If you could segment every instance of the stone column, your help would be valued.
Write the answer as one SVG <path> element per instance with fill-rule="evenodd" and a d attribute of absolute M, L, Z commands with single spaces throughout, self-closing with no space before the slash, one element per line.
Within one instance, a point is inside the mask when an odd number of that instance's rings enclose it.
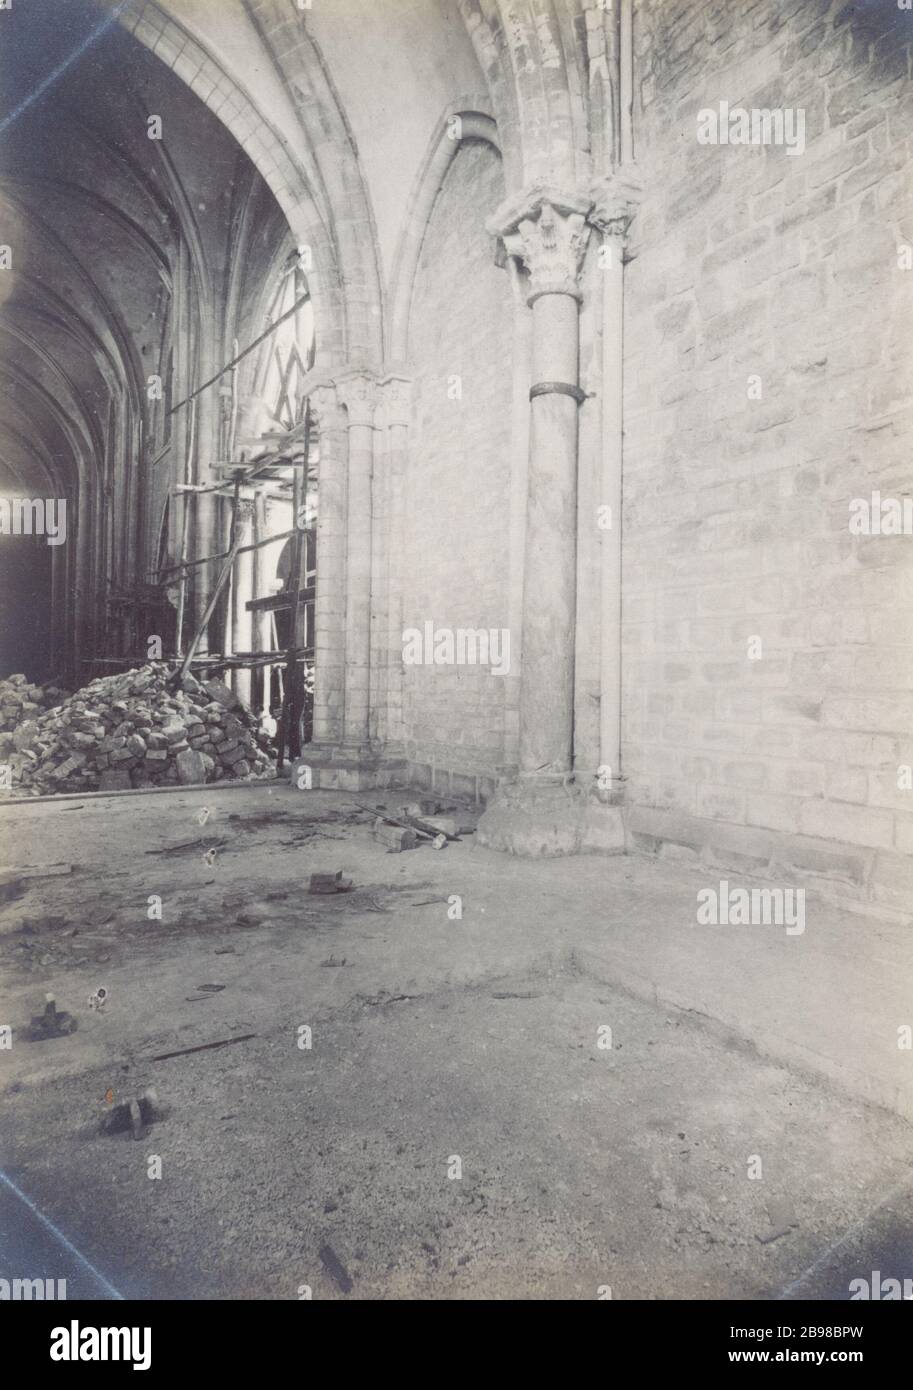
<path fill-rule="evenodd" d="M 623 265 L 626 234 L 639 202 L 640 187 L 633 175 L 612 175 L 593 190 L 594 206 L 589 219 L 603 236 L 598 265 L 602 279 L 602 465 L 600 507 L 604 509 L 599 520 L 601 551 L 600 722 L 600 762 L 598 784 L 605 800 L 620 797 L 621 679 L 622 472 L 623 450 Z"/>
<path fill-rule="evenodd" d="M 196 454 L 194 483 L 208 487 L 219 479 L 212 469 L 217 441 L 217 418 L 213 391 L 210 386 L 196 398 Z M 214 555 L 225 550 L 222 523 L 224 509 L 213 491 L 194 493 L 194 528 L 191 555 L 197 558 Z M 201 622 L 223 562 L 211 559 L 194 569 L 194 594 L 192 632 Z M 204 654 L 212 650 L 211 639 L 218 641 L 217 633 L 225 609 L 220 605 L 216 609 L 198 644 L 198 654 Z M 200 381 L 209 379 L 213 370 L 214 352 L 208 343 L 202 350 L 198 377 Z"/>
<path fill-rule="evenodd" d="M 539 193 L 504 235 L 506 250 L 525 264 L 529 273 L 527 302 L 532 310 L 532 383 L 530 389 L 530 433 L 522 621 L 523 660 L 520 703 L 520 776 L 547 777 L 568 774 L 572 765 L 574 632 L 576 581 L 577 410 L 583 396 L 578 383 L 578 308 L 580 296 L 578 275 L 589 231 L 585 219 L 590 200 L 550 199 Z"/>
<path fill-rule="evenodd" d="M 583 395 L 578 384 L 580 269 L 589 231 L 586 219 L 593 200 L 538 186 L 522 202 L 497 214 L 488 227 L 502 238 L 506 251 L 529 270 L 527 300 L 532 312 L 529 462 L 527 490 L 522 617 L 522 666 L 520 684 L 519 779 L 496 795 L 479 824 L 479 842 L 518 853 L 536 854 L 571 852 L 581 846 L 582 810 L 572 782 L 574 644 L 576 589 L 577 410 Z"/>
<path fill-rule="evenodd" d="M 314 745 L 323 745 L 330 749 L 342 743 L 345 687 L 347 431 L 335 386 L 328 384 L 314 389 L 310 395 L 312 413 L 317 429 L 319 450 L 316 579 L 315 638 Z"/>
<path fill-rule="evenodd" d="M 346 525 L 346 689 L 343 737 L 347 756 L 367 756 L 370 751 L 370 733 L 369 729 L 371 661 L 371 581 L 372 479 L 374 475 L 374 410 L 377 405 L 377 388 L 373 379 L 364 373 L 352 373 L 336 379 L 336 393 L 345 410 L 349 427 L 349 467 L 347 471 Z"/>
<path fill-rule="evenodd" d="M 369 715 L 370 703 L 370 626 L 372 587 L 372 489 L 376 384 L 368 374 L 356 372 L 337 379 L 337 394 L 348 418 L 348 455 L 346 523 L 345 654 L 345 691 L 343 733 L 346 755 L 353 757 L 368 756 L 370 751 Z"/>
<path fill-rule="evenodd" d="M 384 751 L 388 758 L 401 758 L 403 745 L 402 711 L 403 663 L 402 659 L 403 627 L 403 566 L 405 539 L 404 495 L 408 450 L 408 431 L 411 418 L 412 381 L 402 376 L 389 376 L 382 384 L 382 406 L 387 435 L 385 508 L 387 536 L 385 555 L 386 620 L 385 631 L 386 668 L 383 683 L 384 710 L 382 723 Z"/>

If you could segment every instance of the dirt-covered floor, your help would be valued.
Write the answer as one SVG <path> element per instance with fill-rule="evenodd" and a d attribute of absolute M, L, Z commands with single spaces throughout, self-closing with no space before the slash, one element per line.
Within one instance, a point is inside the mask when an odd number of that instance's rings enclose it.
<path fill-rule="evenodd" d="M 913 1132 L 907 1121 L 864 1098 L 889 1092 L 896 1075 L 880 1071 L 870 1009 L 844 1076 L 823 1020 L 878 991 L 862 970 L 822 977 L 811 918 L 810 941 L 746 937 L 730 947 L 694 935 L 694 870 L 625 856 L 525 863 L 461 842 L 391 855 L 371 838 L 371 818 L 342 793 L 296 793 L 286 786 L 256 786 L 15 806 L 0 811 L 4 864 L 34 872 L 0 910 L 0 1023 L 13 1026 L 13 1047 L 0 1050 L 0 1277 L 67 1277 L 70 1296 L 297 1298 L 601 1298 L 847 1298 L 851 1278 L 913 1274 Z M 142 1140 L 100 1131 L 106 1111 L 153 1085 L 163 1113 Z M 30 1043 L 22 1031 L 49 991 L 79 1022 L 72 1035 Z M 329 897 L 308 894 L 310 873 L 343 870 L 354 891 Z M 827 913 L 832 940 L 852 930 L 886 946 L 885 928 Z M 394 807 L 407 798 L 391 792 L 357 798 Z M 99 986 L 109 992 L 103 1010 L 88 1007 Z M 810 999 L 804 1020 L 789 988 Z"/>

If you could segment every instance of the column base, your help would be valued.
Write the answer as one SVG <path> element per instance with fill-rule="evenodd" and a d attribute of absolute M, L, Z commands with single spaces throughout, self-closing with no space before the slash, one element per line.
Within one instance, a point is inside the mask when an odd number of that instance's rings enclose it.
<path fill-rule="evenodd" d="M 624 853 L 625 843 L 622 809 L 619 805 L 604 803 L 572 782 L 521 778 L 517 781 L 502 785 L 489 803 L 477 825 L 476 844 L 523 857 L 554 857 L 585 852 Z"/>

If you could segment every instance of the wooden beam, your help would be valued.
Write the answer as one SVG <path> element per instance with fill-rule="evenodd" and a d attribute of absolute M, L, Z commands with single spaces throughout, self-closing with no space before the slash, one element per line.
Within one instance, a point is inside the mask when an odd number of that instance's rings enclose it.
<path fill-rule="evenodd" d="M 299 589 L 295 594 L 291 591 L 282 591 L 266 597 L 249 600 L 246 604 L 247 611 L 258 612 L 273 612 L 290 610 L 314 599 L 316 591 L 316 586 L 312 585 L 305 588 Z"/>

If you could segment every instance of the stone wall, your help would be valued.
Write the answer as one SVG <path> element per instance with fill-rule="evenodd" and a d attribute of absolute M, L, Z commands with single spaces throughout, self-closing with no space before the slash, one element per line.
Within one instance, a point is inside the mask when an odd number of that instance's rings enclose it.
<path fill-rule="evenodd" d="M 626 283 L 626 424 L 624 542 L 624 760 L 632 841 L 641 848 L 836 885 L 841 895 L 882 908 L 908 908 L 913 879 L 913 795 L 903 769 L 913 761 L 913 536 L 851 534 L 852 500 L 910 495 L 910 359 L 913 296 L 913 96 L 909 83 L 911 16 L 892 5 L 727 3 L 645 0 L 638 7 L 639 99 L 637 153 L 647 192 L 632 233 Z M 700 144 L 696 138 L 698 112 L 724 101 L 747 109 L 803 108 L 805 152 L 774 146 Z"/>
<path fill-rule="evenodd" d="M 491 146 L 467 141 L 455 156 L 434 209 L 423 244 L 412 303 L 410 357 L 414 365 L 414 409 L 405 492 L 405 546 L 401 561 L 404 627 L 423 630 L 426 620 L 441 628 L 505 628 L 508 624 L 507 600 L 513 307 L 508 273 L 495 265 L 493 240 L 485 231 L 485 220 L 504 197 L 500 161 Z M 403 677 L 403 729 L 406 755 L 420 778 L 432 769 L 470 779 L 482 773 L 488 782 L 504 758 L 506 681 L 485 667 L 466 665 L 405 666 Z"/>

